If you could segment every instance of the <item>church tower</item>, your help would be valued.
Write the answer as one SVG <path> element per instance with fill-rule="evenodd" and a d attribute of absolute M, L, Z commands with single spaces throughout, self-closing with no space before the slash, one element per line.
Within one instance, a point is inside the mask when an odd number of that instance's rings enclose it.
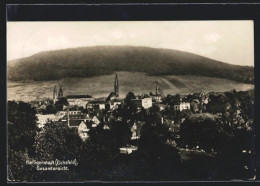
<path fill-rule="evenodd" d="M 59 93 L 58 94 L 58 98 L 62 98 L 63 97 L 63 93 L 62 86 L 60 86 Z"/>
<path fill-rule="evenodd" d="M 157 81 L 156 88 L 156 95 L 160 95 L 160 89 L 158 85 L 158 83 Z"/>
<path fill-rule="evenodd" d="M 114 88 L 114 92 L 116 95 L 116 97 L 119 97 L 119 91 L 118 78 L 116 73 L 115 79 Z"/>
<path fill-rule="evenodd" d="M 55 104 L 57 100 L 57 92 L 56 85 L 54 86 L 53 95 L 53 104 Z"/>

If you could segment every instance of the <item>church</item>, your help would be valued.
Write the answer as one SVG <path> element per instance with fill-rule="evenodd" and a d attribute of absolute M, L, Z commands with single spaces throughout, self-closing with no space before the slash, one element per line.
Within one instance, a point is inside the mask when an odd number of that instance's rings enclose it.
<path fill-rule="evenodd" d="M 95 104 L 94 102 L 95 100 L 92 96 L 88 95 L 69 95 L 66 97 L 69 105 L 72 106 L 77 106 L 85 108 L 87 104 L 91 104 L 92 102 Z M 114 86 L 114 91 L 110 93 L 108 97 L 106 98 L 106 102 L 109 102 L 110 106 L 110 109 L 115 107 L 120 104 L 122 103 L 119 100 L 119 88 L 118 77 L 116 73 L 115 77 Z M 58 92 L 55 84 L 53 92 L 53 104 L 55 104 L 59 99 L 63 98 L 63 92 L 62 87 L 61 85 Z"/>
<path fill-rule="evenodd" d="M 57 92 L 56 86 L 55 84 L 53 92 L 53 104 L 55 104 L 59 99 L 63 97 L 63 91 L 61 85 L 60 86 L 59 92 L 58 90 Z"/>
<path fill-rule="evenodd" d="M 119 98 L 119 87 L 117 73 L 115 77 L 114 88 L 114 92 L 111 92 L 107 98 L 106 101 L 108 102 L 114 100 L 118 100 Z"/>
<path fill-rule="evenodd" d="M 150 96 L 151 96 L 153 101 L 159 103 L 162 101 L 161 97 L 161 93 L 160 88 L 158 84 L 158 81 L 156 84 L 156 91 L 154 95 L 151 91 Z"/>

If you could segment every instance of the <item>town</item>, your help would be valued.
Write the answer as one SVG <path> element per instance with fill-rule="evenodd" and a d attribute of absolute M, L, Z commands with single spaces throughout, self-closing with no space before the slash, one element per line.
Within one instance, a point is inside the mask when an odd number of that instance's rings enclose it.
<path fill-rule="evenodd" d="M 178 131 L 179 133 L 180 126 L 190 114 L 195 114 L 198 116 L 212 116 L 219 117 L 222 115 L 222 111 L 217 111 L 210 112 L 211 105 L 207 108 L 208 103 L 213 101 L 208 97 L 225 97 L 223 92 L 216 93 L 214 92 L 206 94 L 202 92 L 186 95 L 169 95 L 163 98 L 158 83 L 155 84 L 155 93 L 140 95 L 135 96 L 133 92 L 129 92 L 126 96 L 126 98 L 119 98 L 119 86 L 117 74 L 115 74 L 114 91 L 110 93 L 107 98 L 95 98 L 90 95 L 69 95 L 65 97 L 61 85 L 57 91 L 57 85 L 54 85 L 53 96 L 53 100 L 37 101 L 29 102 L 37 109 L 38 127 L 40 128 L 44 128 L 45 124 L 51 121 L 60 124 L 65 124 L 70 128 L 75 128 L 78 130 L 78 134 L 83 141 L 87 140 L 89 129 L 97 127 L 102 121 L 104 130 L 109 130 L 109 125 L 107 124 L 111 121 L 125 121 L 124 114 L 118 114 L 118 112 L 122 107 L 131 105 L 131 103 L 134 105 L 136 114 L 145 112 L 147 115 L 152 107 L 157 107 L 161 116 L 161 123 L 167 126 L 169 130 L 175 133 L 176 138 L 179 138 Z M 131 129 L 132 134 L 131 139 L 134 140 L 140 138 L 140 131 L 145 121 L 138 117 L 133 119 L 133 123 Z M 120 148 L 120 152 L 128 154 L 137 149 L 137 147 L 132 145 Z M 239 102 L 236 98 L 235 103 L 236 107 L 235 114 L 236 120 L 242 117 L 239 115 L 241 111 Z M 226 110 L 232 109 L 230 103 L 223 103 L 222 110 L 228 111 Z M 197 144 L 195 149 L 199 149 L 199 145 Z"/>
<path fill-rule="evenodd" d="M 53 96 L 53 100 L 41 101 L 34 101 L 30 102 L 36 109 L 38 113 L 37 115 L 38 119 L 38 127 L 43 128 L 46 123 L 50 121 L 58 123 L 66 123 L 68 127 L 74 127 L 78 128 L 78 133 L 84 142 L 88 137 L 88 131 L 91 129 L 87 126 L 93 127 L 97 127 L 102 120 L 105 123 L 111 121 L 111 120 L 122 121 L 124 116 L 116 116 L 112 113 L 124 105 L 126 101 L 122 98 L 119 98 L 119 87 L 117 74 L 116 73 L 114 85 L 114 91 L 110 93 L 106 99 L 97 99 L 89 95 L 69 95 L 64 97 L 62 86 L 60 86 L 58 91 L 56 85 L 54 85 Z M 152 106 L 157 106 L 162 113 L 166 108 L 170 106 L 169 104 L 163 102 L 158 83 L 156 82 L 155 93 L 140 95 L 136 96 L 131 91 L 128 95 L 136 108 L 138 114 L 143 108 L 147 113 Z M 187 96 L 180 96 L 173 106 L 175 112 L 186 110 L 191 110 L 195 113 L 202 113 L 205 109 L 208 102 L 208 95 L 202 92 L 190 95 L 189 99 Z M 132 139 L 138 139 L 140 136 L 140 131 L 143 121 L 141 120 L 135 119 L 134 123 L 131 129 L 132 133 Z M 180 124 L 172 119 L 168 119 L 166 115 L 161 117 L 161 123 L 169 125 L 169 130 L 176 130 Z M 103 129 L 110 129 L 106 124 Z M 49 114 L 43 114 L 47 112 Z M 182 118 L 182 120 L 186 118 Z"/>
<path fill-rule="evenodd" d="M 199 92 L 186 95 L 171 95 L 163 96 L 161 88 L 157 81 L 154 85 L 154 91 L 141 95 L 136 95 L 132 92 L 128 92 L 125 97 L 119 97 L 120 85 L 120 78 L 115 74 L 114 85 L 110 85 L 112 92 L 108 92 L 106 98 L 97 98 L 87 93 L 83 95 L 65 95 L 61 85 L 54 85 L 52 99 L 47 99 L 40 101 L 32 101 L 28 103 L 12 101 L 8 101 L 9 113 L 8 123 L 10 136 L 17 136 L 17 131 L 24 131 L 19 133 L 19 140 L 9 140 L 10 149 L 16 149 L 16 151 L 10 151 L 10 155 L 32 161 L 36 159 L 50 161 L 57 158 L 66 161 L 75 158 L 79 163 L 73 174 L 57 173 L 64 180 L 91 180 L 95 179 L 116 180 L 138 180 L 142 179 L 155 180 L 228 179 L 238 178 L 251 179 L 253 173 L 250 172 L 254 155 L 254 150 L 249 139 L 254 137 L 254 90 L 244 91 L 233 90 L 225 92 Z M 49 180 L 55 180 L 56 172 L 52 177 L 44 173 L 33 174 L 32 180 L 41 180 L 45 177 Z M 22 156 L 18 153 L 22 148 L 31 149 Z M 14 167 L 21 163 L 12 161 L 9 166 Z M 216 176 L 212 178 L 210 177 L 211 171 L 217 171 Z M 151 161 L 158 164 L 151 169 Z M 96 164 L 102 164 L 103 173 Z M 197 173 L 196 169 L 201 169 L 201 173 Z M 31 143 L 27 142 L 30 137 Z M 18 176 L 24 174 L 19 172 Z M 42 170 L 38 166 L 37 170 Z"/>

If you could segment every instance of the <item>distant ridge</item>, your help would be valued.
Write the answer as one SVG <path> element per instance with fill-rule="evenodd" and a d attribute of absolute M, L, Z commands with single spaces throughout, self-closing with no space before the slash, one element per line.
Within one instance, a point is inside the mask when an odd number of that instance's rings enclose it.
<path fill-rule="evenodd" d="M 232 65 L 187 52 L 169 49 L 162 49 L 145 47 L 123 46 L 96 46 L 94 47 L 82 47 L 51 51 L 41 52 L 29 57 L 18 59 L 8 62 L 8 79 L 15 81 L 23 81 L 32 80 L 36 81 L 51 80 L 58 80 L 67 77 L 87 77 L 112 74 L 117 71 L 144 72 L 150 75 L 193 75 L 224 78 L 245 83 L 253 83 L 254 79 L 254 68 L 247 66 Z"/>

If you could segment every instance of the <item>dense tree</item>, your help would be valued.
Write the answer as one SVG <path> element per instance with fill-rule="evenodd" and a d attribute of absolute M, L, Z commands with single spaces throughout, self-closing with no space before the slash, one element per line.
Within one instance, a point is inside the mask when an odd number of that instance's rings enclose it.
<path fill-rule="evenodd" d="M 113 174 L 107 170 L 112 168 L 116 160 L 119 155 L 119 148 L 122 142 L 123 141 L 119 141 L 122 136 L 116 136 L 117 132 L 114 126 L 112 130 L 103 130 L 104 123 L 100 123 L 96 128 L 92 128 L 89 132 L 89 138 L 84 145 L 80 153 L 79 162 L 79 167 L 78 171 L 79 175 L 85 179 L 92 179 L 106 180 L 113 179 L 110 174 Z"/>
<path fill-rule="evenodd" d="M 174 139 L 172 133 L 168 130 L 167 126 L 161 123 L 161 116 L 158 111 L 156 107 L 150 108 L 150 114 L 146 122 L 142 127 L 141 132 L 141 137 L 139 142 L 138 149 L 134 154 L 134 160 L 136 175 L 137 179 L 146 180 L 176 180 L 181 179 L 180 161 L 180 157 L 176 148 L 168 144 L 168 142 Z"/>
<path fill-rule="evenodd" d="M 181 98 L 179 94 L 174 95 L 170 95 L 168 94 L 166 98 L 163 100 L 163 104 L 173 105 L 178 104 L 179 104 L 181 99 L 179 98 Z"/>
<path fill-rule="evenodd" d="M 10 173 L 15 181 L 25 181 L 31 179 L 30 170 L 31 172 L 31 167 L 26 166 L 26 160 L 29 160 L 34 154 L 35 149 L 33 147 L 34 139 L 38 130 L 36 120 L 37 122 L 36 112 L 34 108 L 29 104 L 22 102 L 8 101 L 8 120 L 7 124 L 8 130 L 8 168 Z"/>
<path fill-rule="evenodd" d="M 42 111 L 44 115 L 45 114 L 55 114 L 57 110 L 55 108 L 52 104 L 48 104 L 50 105 L 47 105 L 45 110 Z"/>
<path fill-rule="evenodd" d="M 228 100 L 226 96 L 221 94 L 219 95 L 210 94 L 209 99 L 210 100 L 208 104 L 207 105 L 207 112 L 214 113 L 224 113 L 226 112 L 228 107 L 227 108 L 228 104 L 227 106 L 228 102 Z"/>
<path fill-rule="evenodd" d="M 37 124 L 36 110 L 29 104 L 22 102 L 20 102 L 8 101 L 8 144 L 12 149 L 17 150 L 26 150 L 26 149 L 30 151 L 33 143 L 34 143 L 34 138 L 38 129 Z"/>
<path fill-rule="evenodd" d="M 209 117 L 204 115 L 202 116 L 196 117 L 192 117 L 185 119 L 185 120 L 181 125 L 180 129 L 180 133 L 182 144 L 183 146 L 187 145 L 191 148 L 195 148 L 198 144 L 202 149 L 209 151 L 211 150 L 211 148 L 216 148 L 216 143 L 218 140 L 217 135 L 218 137 L 218 130 L 214 118 Z"/>
<path fill-rule="evenodd" d="M 15 81 L 24 80 L 34 80 L 38 81 L 47 80 L 56 80 L 68 77 L 86 77 L 111 74 L 117 71 L 146 72 L 150 75 L 195 75 L 225 78 L 241 82 L 253 83 L 254 71 L 254 67 L 237 66 L 224 63 L 189 53 L 166 49 L 157 49 L 145 47 L 113 46 L 101 46 L 97 47 L 85 47 L 62 50 L 40 53 L 30 57 L 19 59 L 19 63 L 8 67 L 8 78 Z"/>
<path fill-rule="evenodd" d="M 78 161 L 79 157 L 79 153 L 82 147 L 83 143 L 78 134 L 77 129 L 73 128 L 68 128 L 67 124 L 57 123 L 49 121 L 44 127 L 42 131 L 37 134 L 34 145 L 36 150 L 36 154 L 34 158 L 37 161 L 55 161 L 56 159 L 61 161 L 74 160 L 76 159 Z M 76 176 L 75 170 L 78 168 L 74 166 L 69 166 L 69 171 L 38 171 L 38 174 L 36 174 L 34 179 L 41 181 L 42 180 L 53 181 L 57 181 L 57 176 L 60 181 L 72 181 L 77 179 L 77 174 Z"/>
<path fill-rule="evenodd" d="M 62 159 L 66 160 L 67 159 L 72 159 L 77 158 L 79 149 L 81 145 L 82 141 L 78 135 L 78 133 L 77 129 L 73 128 L 68 128 L 68 126 L 67 125 L 62 123 L 48 122 L 44 127 L 42 131 L 37 134 L 34 145 L 36 149 L 36 158 L 43 160 Z"/>

